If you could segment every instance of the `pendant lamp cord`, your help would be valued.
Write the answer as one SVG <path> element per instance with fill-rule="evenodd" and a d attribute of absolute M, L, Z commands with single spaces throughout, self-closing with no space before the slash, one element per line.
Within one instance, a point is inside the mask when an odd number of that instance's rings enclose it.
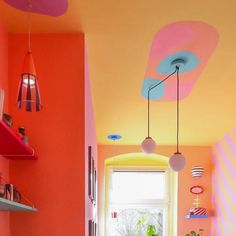
<path fill-rule="evenodd" d="M 180 69 L 176 67 L 176 70 L 170 74 L 165 78 L 156 84 L 152 86 L 148 89 L 148 114 L 147 112 L 148 116 L 148 137 L 151 137 L 149 136 L 150 134 L 150 91 L 158 86 L 164 82 L 177 72 L 177 77 L 178 75 L 178 69 Z"/>
<path fill-rule="evenodd" d="M 32 4 L 31 0 L 29 0 L 27 1 L 28 11 L 28 51 L 31 52 L 31 12 Z"/>
<path fill-rule="evenodd" d="M 181 153 L 179 151 L 179 68 L 180 67 L 176 66 L 177 76 L 177 92 L 176 90 L 177 98 L 177 108 L 176 106 L 177 114 L 176 112 L 177 116 L 177 123 L 176 121 L 177 127 L 177 138 L 176 136 L 177 140 L 176 138 L 177 142 L 177 153 Z"/>

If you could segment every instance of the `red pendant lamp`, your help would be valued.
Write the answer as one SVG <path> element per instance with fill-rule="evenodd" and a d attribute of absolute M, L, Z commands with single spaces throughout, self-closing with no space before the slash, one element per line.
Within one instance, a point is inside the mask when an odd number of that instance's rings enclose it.
<path fill-rule="evenodd" d="M 31 49 L 31 40 L 30 35 L 31 37 L 30 26 L 30 12 L 29 14 L 29 18 L 28 45 L 28 51 L 25 56 L 23 65 L 22 70 L 19 86 L 17 100 L 17 107 L 20 109 L 24 108 L 27 112 L 37 111 L 37 112 L 41 110 L 42 107 L 38 83 L 38 79 L 37 77 L 33 59 Z M 28 6 L 30 10 L 31 4 L 32 3 L 28 2 Z"/>

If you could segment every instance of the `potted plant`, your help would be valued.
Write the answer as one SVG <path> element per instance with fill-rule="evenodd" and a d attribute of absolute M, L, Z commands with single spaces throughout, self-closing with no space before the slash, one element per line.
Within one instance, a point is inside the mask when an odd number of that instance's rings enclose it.
<path fill-rule="evenodd" d="M 199 231 L 197 232 L 193 230 L 189 233 L 184 236 L 201 236 L 202 235 L 204 230 L 203 229 L 199 229 Z"/>

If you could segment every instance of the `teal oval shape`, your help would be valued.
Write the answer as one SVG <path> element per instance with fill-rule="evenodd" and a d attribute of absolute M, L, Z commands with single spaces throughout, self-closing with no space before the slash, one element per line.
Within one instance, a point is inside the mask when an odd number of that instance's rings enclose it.
<path fill-rule="evenodd" d="M 174 62 L 182 61 L 185 63 L 181 63 L 179 67 L 179 73 L 184 73 L 192 70 L 198 66 L 200 62 L 200 61 L 196 55 L 191 52 L 187 51 L 180 51 L 164 58 L 157 67 L 157 72 L 160 74 L 167 75 L 175 71 L 176 69 L 176 65 L 178 65 L 179 64 Z"/>

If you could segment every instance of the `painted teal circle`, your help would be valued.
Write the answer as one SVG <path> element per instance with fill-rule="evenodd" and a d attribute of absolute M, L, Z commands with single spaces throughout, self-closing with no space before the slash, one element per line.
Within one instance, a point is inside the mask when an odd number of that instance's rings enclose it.
<path fill-rule="evenodd" d="M 164 58 L 157 67 L 157 72 L 160 74 L 166 75 L 171 73 L 175 71 L 176 67 L 176 65 L 172 65 L 172 62 L 177 59 L 182 59 L 185 61 L 185 65 L 184 66 L 180 66 L 179 72 L 182 73 L 184 73 L 190 71 L 199 65 L 200 61 L 199 61 L 198 57 L 191 52 L 187 51 L 180 51 Z"/>
<path fill-rule="evenodd" d="M 142 88 L 141 92 L 143 97 L 144 96 L 147 100 L 148 98 L 148 90 L 153 86 L 159 83 L 162 80 L 150 78 L 145 78 L 143 82 Z M 165 93 L 164 86 L 165 88 L 165 82 L 163 82 L 163 83 L 159 85 L 150 91 L 149 98 L 152 99 L 160 99 Z"/>
<path fill-rule="evenodd" d="M 112 135 L 108 135 L 107 138 L 111 140 L 118 140 L 122 138 L 122 136 L 118 134 L 110 134 Z"/>

